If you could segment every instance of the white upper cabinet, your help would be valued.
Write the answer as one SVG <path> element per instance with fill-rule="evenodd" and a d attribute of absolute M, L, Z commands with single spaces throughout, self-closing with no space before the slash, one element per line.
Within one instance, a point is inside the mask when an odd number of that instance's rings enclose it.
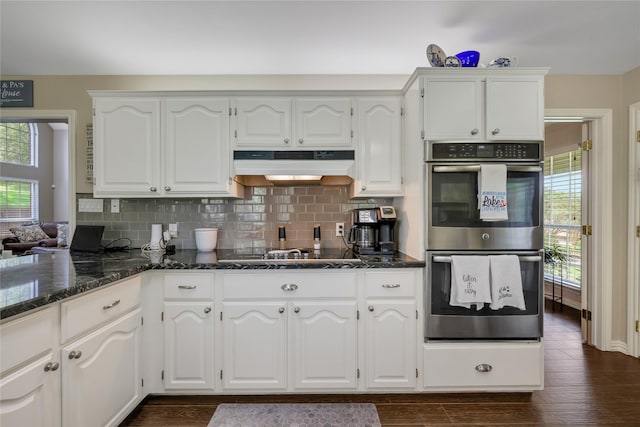
<path fill-rule="evenodd" d="M 484 134 L 483 113 L 484 86 L 480 77 L 428 77 L 424 83 L 425 102 L 424 104 L 426 139 L 431 140 L 454 139 L 482 139 Z"/>
<path fill-rule="evenodd" d="M 157 197 L 160 184 L 160 100 L 156 98 L 95 98 L 94 103 L 94 175 L 95 179 L 94 192 L 95 197 L 104 197 L 113 196 L 128 197 L 140 196 Z"/>
<path fill-rule="evenodd" d="M 472 73 L 441 75 L 424 77 L 424 127 L 426 140 L 474 140 L 487 141 L 510 140 L 542 140 L 544 136 L 544 84 L 542 75 L 513 74 L 508 70 L 500 70 L 504 75 L 493 74 L 487 75 L 477 72 Z"/>
<path fill-rule="evenodd" d="M 297 97 L 293 98 L 275 97 L 239 97 L 234 100 L 235 127 L 234 132 L 234 148 L 241 150 L 272 149 L 277 150 L 287 149 L 304 150 L 332 148 L 348 148 L 352 146 L 351 109 L 351 98 L 339 97 Z"/>
<path fill-rule="evenodd" d="M 94 172 L 95 176 L 94 197 L 164 197 L 237 196 L 239 189 L 230 177 L 231 159 L 229 143 L 229 99 L 214 97 L 119 97 L 99 96 L 94 98 Z"/>
<path fill-rule="evenodd" d="M 487 77 L 486 84 L 486 133 L 488 139 L 497 140 L 512 140 L 516 139 L 531 140 L 544 140 L 544 91 L 543 78 L 536 76 L 521 76 L 515 77 L 505 76 L 503 77 Z"/>
<path fill-rule="evenodd" d="M 364 97 L 357 100 L 357 115 L 358 119 L 357 134 L 358 145 L 357 164 L 357 175 L 352 186 L 352 197 L 379 197 L 402 196 L 401 153 L 401 99 L 397 97 Z"/>
<path fill-rule="evenodd" d="M 312 98 L 296 98 L 294 102 L 295 106 L 295 117 L 294 126 L 296 138 L 293 145 L 298 149 L 309 148 L 348 148 L 352 146 L 352 117 L 351 98 L 336 97 L 332 98 L 322 97 L 314 97 Z"/>
<path fill-rule="evenodd" d="M 164 149 L 165 178 L 163 190 L 174 195 L 184 194 L 201 195 L 229 191 L 230 158 L 229 137 L 229 100 L 225 98 L 181 98 L 165 100 L 164 117 L 165 140 Z"/>
<path fill-rule="evenodd" d="M 291 145 L 291 99 L 276 97 L 243 97 L 234 99 L 234 114 L 236 121 L 234 134 L 236 147 L 255 149 L 278 147 L 280 149 Z"/>

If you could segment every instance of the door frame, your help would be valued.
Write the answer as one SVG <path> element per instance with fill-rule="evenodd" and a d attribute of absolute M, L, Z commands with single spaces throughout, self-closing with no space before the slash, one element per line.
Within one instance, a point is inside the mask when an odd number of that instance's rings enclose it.
<path fill-rule="evenodd" d="M 628 196 L 629 204 L 628 223 L 629 231 L 628 246 L 627 297 L 628 305 L 627 312 L 628 316 L 627 329 L 627 353 L 633 356 L 640 357 L 640 333 L 635 328 L 636 321 L 640 320 L 640 266 L 637 265 L 640 258 L 640 240 L 636 235 L 636 227 L 640 225 L 640 198 L 637 193 L 637 189 L 640 170 L 640 138 L 640 101 L 629 106 L 629 187 Z"/>
<path fill-rule="evenodd" d="M 69 214 L 68 222 L 69 224 L 69 233 L 68 238 L 70 243 L 75 229 L 76 219 L 76 123 L 76 110 L 26 110 L 14 108 L 1 108 L 1 114 L 3 118 L 34 119 L 38 119 L 67 120 L 68 126 L 68 180 Z"/>
<path fill-rule="evenodd" d="M 592 345 L 601 350 L 611 351 L 612 323 L 612 273 L 612 209 L 612 169 L 613 133 L 612 125 L 613 113 L 612 109 L 554 108 L 545 109 L 545 117 L 580 117 L 593 122 L 593 140 L 598 142 L 593 145 L 592 153 L 594 158 L 593 166 L 590 170 L 590 180 L 589 185 L 592 190 L 588 201 L 592 218 L 593 233 L 591 237 L 592 257 L 597 261 L 588 264 L 590 283 L 590 294 L 593 298 L 592 311 Z"/>

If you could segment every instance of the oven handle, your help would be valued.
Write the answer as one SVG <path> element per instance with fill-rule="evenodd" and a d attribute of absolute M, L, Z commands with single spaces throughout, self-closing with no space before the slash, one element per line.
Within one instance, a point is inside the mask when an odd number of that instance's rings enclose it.
<path fill-rule="evenodd" d="M 533 255 L 529 256 L 519 256 L 519 260 L 523 262 L 539 262 L 542 260 L 542 256 L 536 256 Z M 452 263 L 451 256 L 433 256 L 432 260 L 434 261 L 432 262 L 443 263 Z"/>
<path fill-rule="evenodd" d="M 454 172 L 479 172 L 481 168 L 481 164 L 473 164 L 469 165 L 457 165 L 437 166 L 433 166 L 433 172 L 439 173 Z M 515 172 L 541 172 L 543 169 L 539 166 L 515 165 L 507 165 L 507 170 Z"/>

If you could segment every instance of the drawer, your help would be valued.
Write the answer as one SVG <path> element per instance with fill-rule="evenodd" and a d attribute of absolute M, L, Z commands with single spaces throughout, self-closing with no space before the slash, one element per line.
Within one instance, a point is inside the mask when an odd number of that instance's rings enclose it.
<path fill-rule="evenodd" d="M 440 387 L 453 388 L 458 387 L 489 388 L 508 387 L 515 388 L 520 387 L 539 388 L 543 383 L 543 343 L 531 342 L 529 343 L 496 343 L 424 344 L 424 381 L 425 387 Z"/>
<path fill-rule="evenodd" d="M 212 271 L 207 273 L 166 273 L 164 277 L 164 298 L 167 299 L 213 299 L 214 293 L 214 275 Z"/>
<path fill-rule="evenodd" d="M 223 298 L 228 299 L 289 298 L 306 298 L 310 297 L 319 298 L 356 298 L 357 278 L 355 271 L 341 271 L 313 270 L 315 271 L 262 271 L 249 273 L 245 272 L 228 272 L 224 273 Z"/>
<path fill-rule="evenodd" d="M 104 289 L 98 290 L 61 304 L 61 341 L 65 342 L 83 333 L 108 322 L 126 313 L 139 305 L 141 300 L 141 280 L 139 275 Z"/>
<path fill-rule="evenodd" d="M 57 305 L 2 324 L 0 328 L 0 372 L 4 372 L 54 348 L 57 338 L 59 321 Z"/>
<path fill-rule="evenodd" d="M 417 275 L 416 270 L 394 269 L 380 271 L 365 271 L 365 293 L 366 297 L 415 297 L 416 293 Z"/>

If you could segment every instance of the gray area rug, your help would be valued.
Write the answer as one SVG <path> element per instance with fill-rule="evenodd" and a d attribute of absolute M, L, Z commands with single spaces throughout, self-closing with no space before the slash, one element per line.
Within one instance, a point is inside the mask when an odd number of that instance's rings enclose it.
<path fill-rule="evenodd" d="M 364 404 L 353 403 L 349 404 L 340 404 L 325 403 L 321 404 L 219 404 L 207 427 L 279 427 L 283 426 L 294 427 L 331 427 L 335 426 L 362 427 L 377 427 L 381 426 L 375 405 L 370 403 Z"/>

